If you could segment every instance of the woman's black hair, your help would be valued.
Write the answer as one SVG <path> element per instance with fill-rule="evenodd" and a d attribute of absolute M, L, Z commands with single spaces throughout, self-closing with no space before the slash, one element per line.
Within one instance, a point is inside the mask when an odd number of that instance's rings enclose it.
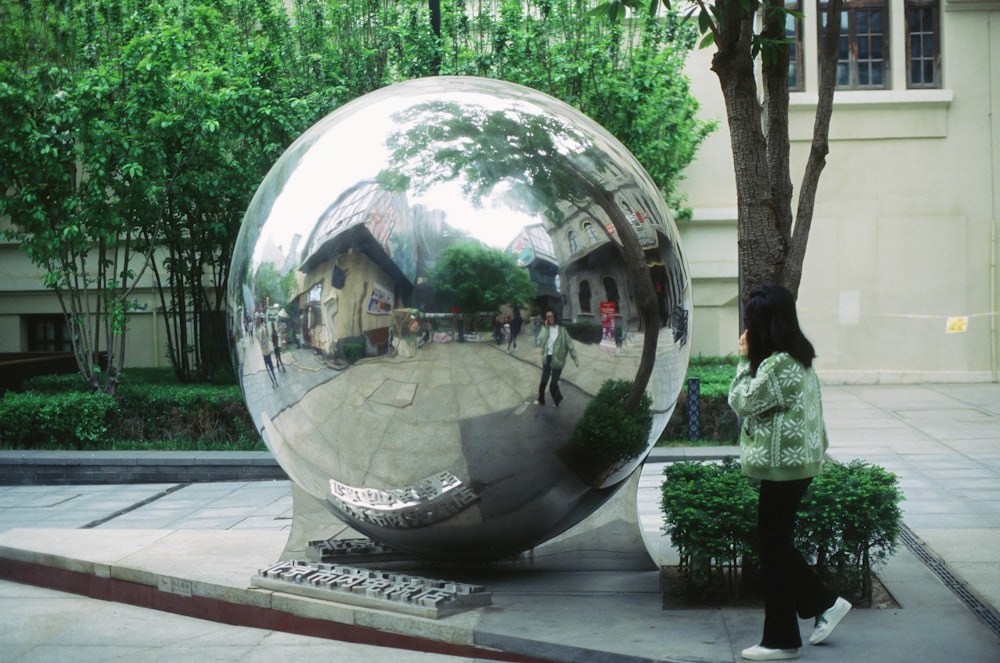
<path fill-rule="evenodd" d="M 779 285 L 766 285 L 755 288 L 751 291 L 744 310 L 745 325 L 748 335 L 751 373 L 755 376 L 760 363 L 775 352 L 785 352 L 794 358 L 804 367 L 809 368 L 816 354 L 814 348 L 802 331 L 798 322 L 794 297 L 787 289 Z"/>

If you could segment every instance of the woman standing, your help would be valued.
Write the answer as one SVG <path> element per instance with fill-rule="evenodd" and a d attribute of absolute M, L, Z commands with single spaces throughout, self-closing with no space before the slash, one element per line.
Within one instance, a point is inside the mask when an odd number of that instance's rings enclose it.
<path fill-rule="evenodd" d="M 799 328 L 793 295 L 782 286 L 770 285 L 753 289 L 745 308 L 745 330 L 738 342 L 739 364 L 729 395 L 729 405 L 744 421 L 740 436 L 740 457 L 743 473 L 761 481 L 758 514 L 759 549 L 765 600 L 765 620 L 761 644 L 742 650 L 743 659 L 762 661 L 798 658 L 801 639 L 797 618 L 815 618 L 815 628 L 808 642 L 815 645 L 826 639 L 851 608 L 851 604 L 825 587 L 794 546 L 794 525 L 800 502 L 813 477 L 820 475 L 828 440 L 823 416 L 820 385 L 812 364 L 816 351 Z"/>

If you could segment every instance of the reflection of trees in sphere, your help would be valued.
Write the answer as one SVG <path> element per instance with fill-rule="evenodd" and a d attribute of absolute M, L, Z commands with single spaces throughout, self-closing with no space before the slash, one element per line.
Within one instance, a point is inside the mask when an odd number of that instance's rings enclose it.
<path fill-rule="evenodd" d="M 405 82 L 364 96 L 323 119 L 291 146 L 266 176 L 247 212 L 233 258 L 228 305 L 241 386 L 252 415 L 266 442 L 293 481 L 355 529 L 407 552 L 434 559 L 495 558 L 517 553 L 561 533 L 603 504 L 637 468 L 671 416 L 689 356 L 690 284 L 675 226 L 653 182 L 623 146 L 597 125 L 560 101 L 520 86 L 488 79 L 448 77 Z M 560 375 L 561 403 L 536 404 L 549 330 L 540 324 L 545 309 L 553 308 L 580 361 L 568 360 Z M 252 326 L 279 314 L 286 328 L 278 386 L 272 386 Z M 525 320 L 520 335 L 508 340 L 496 335 L 517 310 Z"/>

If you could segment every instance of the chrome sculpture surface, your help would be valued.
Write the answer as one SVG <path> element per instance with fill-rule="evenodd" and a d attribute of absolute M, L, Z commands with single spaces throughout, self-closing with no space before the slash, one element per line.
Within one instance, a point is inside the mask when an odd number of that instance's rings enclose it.
<path fill-rule="evenodd" d="M 249 205 L 234 252 L 228 296 L 232 349 L 245 400 L 262 437 L 292 480 L 352 527 L 376 540 L 428 559 L 495 559 L 524 551 L 574 526 L 608 499 L 639 466 L 671 415 L 688 366 L 691 285 L 676 226 L 651 179 L 630 153 L 602 127 L 555 98 L 503 81 L 464 77 L 439 77 L 401 83 L 366 95 L 329 115 L 303 134 L 274 165 Z M 569 361 L 561 374 L 562 403 L 537 404 L 547 309 L 551 308 L 571 335 L 580 365 Z M 520 313 L 521 334 L 510 337 Z"/>

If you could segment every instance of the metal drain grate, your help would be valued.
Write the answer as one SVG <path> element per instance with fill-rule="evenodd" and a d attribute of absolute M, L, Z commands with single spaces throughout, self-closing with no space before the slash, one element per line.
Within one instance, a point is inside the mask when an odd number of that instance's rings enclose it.
<path fill-rule="evenodd" d="M 982 600 L 968 585 L 951 571 L 945 562 L 931 554 L 923 542 L 918 539 L 909 528 L 903 525 L 899 537 L 910 551 L 917 557 L 985 624 L 1000 638 L 1000 613 L 987 603 Z"/>

